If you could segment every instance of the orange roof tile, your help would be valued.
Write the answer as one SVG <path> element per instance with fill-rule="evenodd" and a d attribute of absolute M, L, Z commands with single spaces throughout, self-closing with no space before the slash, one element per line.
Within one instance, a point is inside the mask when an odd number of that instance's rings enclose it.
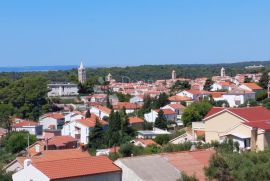
<path fill-rule="evenodd" d="M 188 101 L 192 100 L 191 99 L 191 98 L 183 96 L 179 96 L 175 95 L 176 96 L 172 96 L 168 98 L 170 100 L 168 101 L 175 102 Z"/>
<path fill-rule="evenodd" d="M 71 136 L 55 136 L 51 138 L 48 140 L 48 145 L 52 145 L 59 146 L 63 145 L 63 146 L 67 144 L 68 143 L 73 142 L 77 142 L 77 140 Z"/>
<path fill-rule="evenodd" d="M 146 146 L 150 145 L 154 145 L 161 146 L 154 141 L 155 140 L 149 139 L 137 139 L 134 141 L 140 142 Z"/>
<path fill-rule="evenodd" d="M 32 126 L 36 126 L 39 124 L 37 122 L 31 121 L 25 121 L 27 120 L 17 123 L 13 124 L 12 127 L 16 127 L 14 128 L 21 127 Z"/>
<path fill-rule="evenodd" d="M 121 172 L 121 169 L 114 164 L 110 159 L 104 156 L 96 156 L 98 157 L 93 157 L 77 158 L 61 160 L 49 161 L 34 163 L 32 164 L 48 177 L 51 179 L 57 179 L 70 178 L 74 177 L 105 173 L 116 172 Z"/>
<path fill-rule="evenodd" d="M 76 121 L 86 126 L 91 128 L 95 126 L 96 122 L 97 119 L 101 125 L 108 125 L 108 122 L 105 121 L 98 118 L 96 115 L 93 114 L 92 113 L 90 118 L 81 119 Z"/>
<path fill-rule="evenodd" d="M 130 124 L 143 123 L 144 121 L 144 120 L 138 117 L 134 117 L 136 116 L 132 117 L 129 117 L 129 122 Z"/>
<path fill-rule="evenodd" d="M 133 103 L 125 102 L 119 102 L 115 105 L 113 105 L 113 109 L 118 110 L 123 109 L 125 107 L 127 109 L 138 109 L 141 107 L 138 105 Z"/>
<path fill-rule="evenodd" d="M 170 104 L 168 105 L 174 109 L 184 109 L 186 107 L 181 104 Z"/>
<path fill-rule="evenodd" d="M 216 98 L 223 97 L 221 96 L 227 92 L 210 92 L 213 98 Z"/>
<path fill-rule="evenodd" d="M 259 86 L 255 83 L 245 83 L 243 84 L 253 90 L 262 90 L 263 88 Z"/>
<path fill-rule="evenodd" d="M 110 108 L 99 105 L 95 106 L 97 108 L 101 111 L 104 112 L 108 114 L 110 114 L 112 110 Z"/>

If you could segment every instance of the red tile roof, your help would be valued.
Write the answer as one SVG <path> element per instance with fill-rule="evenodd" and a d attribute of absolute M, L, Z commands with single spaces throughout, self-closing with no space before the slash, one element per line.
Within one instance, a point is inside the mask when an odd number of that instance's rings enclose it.
<path fill-rule="evenodd" d="M 186 107 L 180 104 L 169 104 L 168 106 L 172 107 L 174 109 L 184 109 Z"/>
<path fill-rule="evenodd" d="M 55 112 L 51 112 L 53 113 L 48 113 L 43 116 L 44 117 L 50 117 L 58 120 L 59 119 L 64 119 L 64 117 L 61 113 Z"/>
<path fill-rule="evenodd" d="M 51 179 L 59 179 L 70 178 L 74 177 L 91 175 L 115 172 L 121 172 L 121 169 L 114 164 L 110 159 L 104 156 L 99 156 L 95 157 L 76 158 L 61 160 L 49 161 L 34 163 L 33 162 L 33 166 L 34 166 L 38 169 L 44 174 Z"/>
<path fill-rule="evenodd" d="M 214 114 L 218 114 L 219 112 L 226 111 L 230 112 L 234 114 L 235 114 L 243 119 L 247 120 L 248 121 L 261 121 L 270 120 L 270 110 L 267 109 L 261 106 L 256 106 L 258 107 L 252 107 L 234 108 L 219 108 L 215 107 L 211 109 L 209 113 L 205 116 L 204 120 L 205 120 L 214 115 Z"/>
<path fill-rule="evenodd" d="M 164 158 L 170 162 L 173 166 L 181 172 L 184 171 L 187 175 L 192 176 L 195 174 L 195 176 L 201 181 L 207 180 L 204 174 L 204 167 L 208 166 L 208 163 L 211 157 L 215 152 L 213 149 L 205 149 L 207 150 L 187 151 L 181 152 L 169 153 L 161 154 Z"/>
<path fill-rule="evenodd" d="M 115 105 L 113 105 L 113 109 L 118 110 L 123 109 L 125 107 L 127 109 L 138 109 L 141 107 L 138 105 L 133 103 L 125 102 L 119 102 Z"/>
<path fill-rule="evenodd" d="M 268 121 L 269 120 L 265 121 L 261 121 L 251 122 L 247 122 L 243 123 L 253 128 L 258 128 L 268 131 L 270 131 L 270 120 Z"/>
<path fill-rule="evenodd" d="M 32 126 L 36 126 L 39 124 L 37 122 L 31 121 L 21 121 L 23 122 L 16 123 L 11 126 L 15 128 L 21 127 Z"/>
<path fill-rule="evenodd" d="M 68 143 L 72 142 L 76 142 L 78 141 L 74 138 L 70 136 L 56 136 L 52 137 L 52 138 L 48 140 L 48 145 L 63 146 L 64 146 Z"/>
<path fill-rule="evenodd" d="M 219 82 L 218 84 L 222 86 L 230 86 L 232 84 L 229 82 Z"/>
<path fill-rule="evenodd" d="M 210 94 L 211 94 L 213 98 L 216 98 L 223 97 L 221 96 L 227 92 L 210 92 Z"/>
<path fill-rule="evenodd" d="M 130 124 L 143 123 L 144 121 L 144 120 L 138 117 L 134 117 L 136 116 L 132 117 L 129 117 L 129 122 Z"/>
<path fill-rule="evenodd" d="M 188 101 L 193 100 L 191 98 L 184 96 L 180 96 L 174 95 L 176 96 L 172 96 L 168 98 L 170 100 L 168 101 L 175 102 Z"/>
<path fill-rule="evenodd" d="M 59 160 L 64 160 L 74 158 L 81 158 L 90 157 L 89 153 L 88 152 L 84 152 L 79 149 L 64 149 L 62 150 L 44 150 L 40 155 L 32 157 L 32 159 L 31 157 L 32 163 L 43 162 Z"/>
<path fill-rule="evenodd" d="M 137 139 L 134 141 L 139 142 L 146 146 L 150 145 L 154 145 L 161 146 L 154 141 L 155 140 L 149 139 Z"/>
<path fill-rule="evenodd" d="M 202 90 L 185 90 L 185 91 L 190 93 L 193 94 L 210 94 L 210 92 Z"/>
<path fill-rule="evenodd" d="M 91 128 L 95 126 L 96 122 L 97 119 L 101 125 L 108 125 L 108 122 L 105 121 L 98 118 L 96 115 L 93 114 L 92 113 L 90 118 L 81 119 L 76 121 L 86 126 Z"/>
<path fill-rule="evenodd" d="M 259 86 L 255 83 L 245 83 L 243 84 L 253 90 L 262 90 L 263 88 Z"/>
<path fill-rule="evenodd" d="M 106 113 L 109 114 L 110 114 L 112 110 L 110 108 L 99 105 L 96 105 L 98 106 L 94 106 L 101 111 Z"/>
<path fill-rule="evenodd" d="M 176 112 L 175 112 L 170 109 L 162 109 L 162 110 L 164 114 L 165 115 L 169 115 L 176 114 Z"/>

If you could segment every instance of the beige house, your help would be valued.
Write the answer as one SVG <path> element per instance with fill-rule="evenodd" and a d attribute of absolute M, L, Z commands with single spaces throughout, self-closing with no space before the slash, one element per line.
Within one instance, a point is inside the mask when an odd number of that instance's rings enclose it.
<path fill-rule="evenodd" d="M 270 142 L 270 111 L 263 107 L 258 106 L 258 107 L 232 108 L 221 108 L 213 107 L 210 111 L 205 117 L 202 122 L 203 125 L 204 123 L 205 139 L 206 142 L 217 141 L 221 141 L 227 138 L 231 138 L 239 143 L 241 149 L 242 148 L 256 150 L 263 150 L 269 146 Z M 193 131 L 198 130 L 195 123 L 193 127 Z"/>

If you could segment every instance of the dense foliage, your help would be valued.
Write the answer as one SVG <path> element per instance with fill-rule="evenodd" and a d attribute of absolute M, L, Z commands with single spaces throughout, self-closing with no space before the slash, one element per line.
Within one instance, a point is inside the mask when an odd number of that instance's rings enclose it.
<path fill-rule="evenodd" d="M 203 118 L 208 112 L 212 107 L 212 105 L 207 101 L 202 101 L 200 102 L 195 102 L 193 103 L 185 109 L 182 116 L 182 120 L 185 125 L 190 125 L 192 122 L 201 121 Z"/>
<path fill-rule="evenodd" d="M 32 78 L 22 78 L 22 79 L 11 82 L 6 86 L 0 89 L 0 102 L 4 104 L 8 104 L 11 105 L 14 112 L 18 117 L 23 118 L 33 119 L 37 120 L 39 116 L 45 112 L 51 111 L 50 110 L 50 106 L 48 101 L 46 97 L 47 97 L 47 93 L 48 91 L 47 86 L 47 82 L 44 78 L 40 77 L 34 77 Z"/>
<path fill-rule="evenodd" d="M 29 133 L 24 131 L 19 131 L 21 132 L 11 132 L 6 138 L 5 142 L 5 146 L 6 150 L 12 153 L 17 153 L 25 149 L 28 145 L 28 137 L 29 139 L 29 145 L 33 144 L 37 139 L 34 135 L 30 135 Z"/>

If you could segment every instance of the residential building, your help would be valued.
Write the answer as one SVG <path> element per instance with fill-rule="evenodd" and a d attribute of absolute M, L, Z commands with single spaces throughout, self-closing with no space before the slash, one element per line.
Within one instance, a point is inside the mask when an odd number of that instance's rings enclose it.
<path fill-rule="evenodd" d="M 137 156 L 133 157 L 121 158 L 117 159 L 114 163 L 122 169 L 122 181 L 128 181 L 132 180 L 141 181 L 173 181 L 177 180 L 181 178 L 181 173 L 184 172 L 188 175 L 191 176 L 195 175 L 196 179 L 197 177 L 199 181 L 207 180 L 204 174 L 204 167 L 207 167 L 210 159 L 212 155 L 216 152 L 212 149 L 205 149 L 207 150 L 187 151 L 171 153 L 167 153 L 152 155 Z"/>
<path fill-rule="evenodd" d="M 167 135 L 171 134 L 171 133 L 165 130 L 159 129 L 154 127 L 153 130 L 141 130 L 137 131 L 138 135 L 137 137 L 143 139 L 153 139 L 157 136 L 160 135 L 164 135 L 168 134 Z"/>
<path fill-rule="evenodd" d="M 40 123 L 33 121 L 25 120 L 21 120 L 21 121 L 12 125 L 12 131 L 26 131 L 33 135 L 42 135 L 42 127 L 44 126 L 40 125 L 38 124 Z"/>
<path fill-rule="evenodd" d="M 113 105 L 113 108 L 115 111 L 119 111 L 123 109 L 124 107 L 126 110 L 127 115 L 128 113 L 132 113 L 137 110 L 141 108 L 142 107 L 134 103 L 126 102 L 118 102 L 117 104 Z"/>
<path fill-rule="evenodd" d="M 210 94 L 210 92 L 201 90 L 184 90 L 177 94 L 177 96 L 189 97 L 190 98 L 193 100 L 197 101 L 197 100 L 205 98 L 209 96 Z"/>
<path fill-rule="evenodd" d="M 142 106 L 144 103 L 144 97 L 141 95 L 136 95 L 131 98 L 130 99 L 130 103 L 136 104 Z"/>
<path fill-rule="evenodd" d="M 161 146 L 154 141 L 155 140 L 149 139 L 135 139 L 129 142 L 133 143 L 135 146 L 141 146 L 145 148 L 146 147 L 152 145 Z"/>
<path fill-rule="evenodd" d="M 43 126 L 43 129 L 62 129 L 62 125 L 63 126 L 65 122 L 65 118 L 61 113 L 57 112 L 52 112 L 54 113 L 49 113 L 45 114 L 39 118 L 39 124 Z"/>
<path fill-rule="evenodd" d="M 105 117 L 109 117 L 110 113 L 111 115 L 112 110 L 104 106 L 98 105 L 94 106 L 91 106 L 90 112 L 91 114 L 95 114 L 97 116 L 101 119 L 103 119 Z"/>
<path fill-rule="evenodd" d="M 89 140 L 88 141 L 89 134 L 92 128 L 95 126 L 97 120 L 102 125 L 103 129 L 107 129 L 108 125 L 108 122 L 105 121 L 100 119 L 96 116 L 93 113 L 90 118 L 87 118 L 78 120 L 68 123 L 66 123 L 63 127 L 62 131 L 62 135 L 69 135 L 76 139 L 81 143 L 83 144 L 87 144 Z"/>
<path fill-rule="evenodd" d="M 66 122 L 71 122 L 76 120 L 85 118 L 84 114 L 78 111 L 72 111 L 74 112 L 69 112 L 64 114 L 65 123 Z"/>
<path fill-rule="evenodd" d="M 135 116 L 132 116 L 128 118 L 129 123 L 131 127 L 137 130 L 142 130 L 143 128 L 144 120 L 139 117 Z"/>
<path fill-rule="evenodd" d="M 169 109 L 161 109 L 163 112 L 164 118 L 168 121 L 177 121 L 177 113 L 173 111 L 174 110 L 167 108 Z M 158 117 L 158 113 L 160 110 L 158 109 L 156 110 L 151 110 L 151 112 L 144 114 L 144 118 L 147 122 L 154 123 L 157 117 Z"/>
<path fill-rule="evenodd" d="M 239 88 L 244 89 L 242 90 L 246 90 L 252 92 L 257 92 L 261 90 L 263 90 L 263 88 L 258 85 L 257 84 L 252 82 L 253 83 L 244 83 L 239 86 Z"/>
<path fill-rule="evenodd" d="M 244 149 L 261 150 L 268 148 L 270 141 L 270 127 L 268 126 L 270 118 L 270 111 L 263 107 L 259 106 L 255 107 L 233 108 L 221 108 L 216 107 L 212 108 L 210 112 L 206 115 L 201 124 L 203 124 L 201 131 L 204 131 L 205 135 L 205 142 L 217 141 L 221 141 L 227 138 L 231 138 L 239 143 L 240 147 Z"/>
<path fill-rule="evenodd" d="M 48 97 L 66 96 L 74 96 L 78 95 L 78 88 L 76 84 L 68 83 L 56 83 L 52 84 L 48 84 L 48 88 L 50 91 L 48 93 Z"/>
<path fill-rule="evenodd" d="M 85 157 L 77 157 L 62 159 L 57 158 L 49 159 L 41 161 L 33 161 L 29 159 L 24 160 L 24 168 L 12 175 L 13 181 L 31 180 L 33 181 L 37 180 L 38 181 L 47 181 L 60 180 L 79 181 L 85 180 L 90 181 L 102 181 L 106 180 L 115 181 L 121 181 L 122 172 L 121 168 L 117 166 L 108 158 L 104 156 L 95 156 L 85 155 Z"/>

